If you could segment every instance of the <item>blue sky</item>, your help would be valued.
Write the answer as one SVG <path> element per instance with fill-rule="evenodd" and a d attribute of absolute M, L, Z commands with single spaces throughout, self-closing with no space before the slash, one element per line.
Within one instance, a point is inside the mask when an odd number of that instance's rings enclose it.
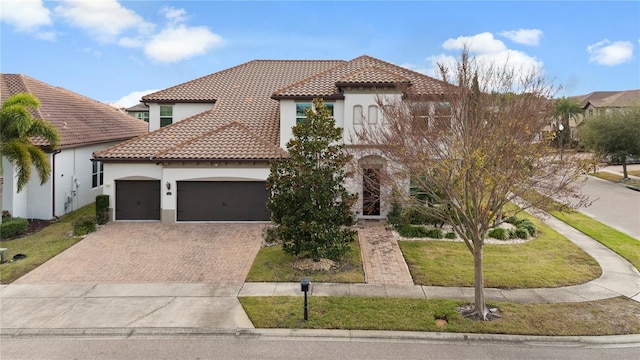
<path fill-rule="evenodd" d="M 514 65 L 534 66 L 544 71 L 546 77 L 562 88 L 557 96 L 583 95 L 594 91 L 640 89 L 640 1 L 533 1 L 447 1 L 257 1 L 142 1 L 90 0 L 57 1 L 27 0 L 0 0 L 0 71 L 4 73 L 20 73 L 101 101 L 131 106 L 144 94 L 175 85 L 255 59 L 350 59 L 365 54 L 437 77 L 435 64 L 459 56 L 462 42 L 469 43 L 475 56 L 498 62 L 507 60 Z"/>

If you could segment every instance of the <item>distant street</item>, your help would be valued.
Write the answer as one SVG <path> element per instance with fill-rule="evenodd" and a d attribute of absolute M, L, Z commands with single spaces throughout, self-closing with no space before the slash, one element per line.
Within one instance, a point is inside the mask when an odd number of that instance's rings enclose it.
<path fill-rule="evenodd" d="M 580 208 L 578 210 L 606 224 L 640 240 L 640 192 L 629 189 L 617 184 L 604 180 L 588 176 L 587 180 L 582 189 L 583 194 L 589 196 L 593 202 L 590 207 Z"/>
<path fill-rule="evenodd" d="M 243 359 L 314 360 L 365 359 L 369 360 L 384 359 L 436 359 L 440 360 L 455 359 L 511 359 L 528 360 L 539 359 L 590 360 L 615 359 L 619 360 L 636 359 L 640 349 L 629 344 L 588 345 L 576 343 L 566 344 L 562 343 L 538 342 L 452 341 L 439 340 L 425 341 L 378 339 L 327 338 L 323 339 L 270 338 L 266 339 L 246 337 L 210 337 L 190 336 L 186 337 L 116 338 L 95 337 L 85 338 L 64 337 L 52 338 L 39 337 L 17 339 L 3 338 L 0 353 L 1 360 L 18 359 L 120 359 L 124 360 L 135 359 Z"/>

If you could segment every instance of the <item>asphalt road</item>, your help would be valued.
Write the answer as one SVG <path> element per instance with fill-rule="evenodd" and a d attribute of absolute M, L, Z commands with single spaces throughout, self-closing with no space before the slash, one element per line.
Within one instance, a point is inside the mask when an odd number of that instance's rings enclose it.
<path fill-rule="evenodd" d="M 365 359 L 369 360 L 396 359 L 436 359 L 440 360 L 455 359 L 512 359 L 527 360 L 540 359 L 591 360 L 614 359 L 618 360 L 637 359 L 640 352 L 640 348 L 622 344 L 621 346 L 550 343 L 513 343 L 486 341 L 481 342 L 451 341 L 436 341 L 422 342 L 381 339 L 315 339 L 278 338 L 274 339 L 219 337 L 147 338 L 61 338 L 53 339 L 37 337 L 22 339 L 2 339 L 2 348 L 0 356 L 3 360 L 16 359 L 120 359 L 124 360 L 137 359 L 243 359 L 280 360 Z"/>
<path fill-rule="evenodd" d="M 640 192 L 632 190 L 621 185 L 617 184 L 590 176 L 589 175 L 582 189 L 583 194 L 589 196 L 593 202 L 589 207 L 583 208 L 579 208 L 578 210 L 602 222 L 635 238 L 640 240 Z"/>

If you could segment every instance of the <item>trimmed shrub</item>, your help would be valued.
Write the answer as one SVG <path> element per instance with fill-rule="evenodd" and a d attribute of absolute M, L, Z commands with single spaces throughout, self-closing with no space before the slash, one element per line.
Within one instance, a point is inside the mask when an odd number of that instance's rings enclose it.
<path fill-rule="evenodd" d="M 402 209 L 401 214 L 402 222 L 414 225 L 424 225 L 429 224 L 431 220 L 429 216 L 422 211 L 417 207 L 413 206 L 406 208 Z"/>
<path fill-rule="evenodd" d="M 408 224 L 401 224 L 395 227 L 395 228 L 401 236 L 405 237 L 414 238 L 429 238 L 442 239 L 444 236 L 440 229 L 430 229 L 420 226 L 415 226 Z"/>
<path fill-rule="evenodd" d="M 537 229 L 535 225 L 530 220 L 526 219 L 525 219 L 517 226 L 519 230 L 520 229 L 525 229 L 528 233 L 531 236 L 535 236 L 537 232 Z"/>
<path fill-rule="evenodd" d="M 388 223 L 395 226 L 403 222 L 402 213 L 402 208 L 400 204 L 398 203 L 393 203 L 393 204 L 390 211 L 389 211 L 387 215 L 387 219 Z"/>
<path fill-rule="evenodd" d="M 493 238 L 500 240 L 505 240 L 509 239 L 509 230 L 502 228 L 494 228 L 488 232 L 487 236 Z"/>
<path fill-rule="evenodd" d="M 0 234 L 3 239 L 5 239 L 21 235 L 26 233 L 28 229 L 28 221 L 24 218 L 16 217 L 14 218 L 7 218 L 3 219 L 3 221 L 1 225 Z"/>
<path fill-rule="evenodd" d="M 96 195 L 96 220 L 98 224 L 103 225 L 107 223 L 109 219 L 108 218 L 109 195 Z"/>
<path fill-rule="evenodd" d="M 444 236 L 443 232 L 439 229 L 427 229 L 427 237 L 429 238 L 440 239 L 444 238 Z"/>
<path fill-rule="evenodd" d="M 445 238 L 450 239 L 455 239 L 457 238 L 457 234 L 454 232 L 447 232 L 444 236 Z"/>
<path fill-rule="evenodd" d="M 514 231 L 515 237 L 516 237 L 520 239 L 527 239 L 529 235 L 529 233 L 526 229 L 521 227 L 522 228 L 518 228 Z"/>
<path fill-rule="evenodd" d="M 80 236 L 88 234 L 96 231 L 97 227 L 96 225 L 96 221 L 95 217 L 87 216 L 83 216 L 72 222 L 73 228 L 73 236 Z"/>

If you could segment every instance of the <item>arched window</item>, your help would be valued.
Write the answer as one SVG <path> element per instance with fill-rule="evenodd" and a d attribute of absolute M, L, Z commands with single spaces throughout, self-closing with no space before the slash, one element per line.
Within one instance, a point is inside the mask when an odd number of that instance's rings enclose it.
<path fill-rule="evenodd" d="M 355 105 L 353 108 L 353 121 L 354 125 L 361 125 L 363 122 L 363 107 L 360 105 Z"/>
<path fill-rule="evenodd" d="M 370 105 L 368 108 L 368 123 L 371 124 L 377 124 L 378 120 L 378 107 L 375 105 Z"/>

